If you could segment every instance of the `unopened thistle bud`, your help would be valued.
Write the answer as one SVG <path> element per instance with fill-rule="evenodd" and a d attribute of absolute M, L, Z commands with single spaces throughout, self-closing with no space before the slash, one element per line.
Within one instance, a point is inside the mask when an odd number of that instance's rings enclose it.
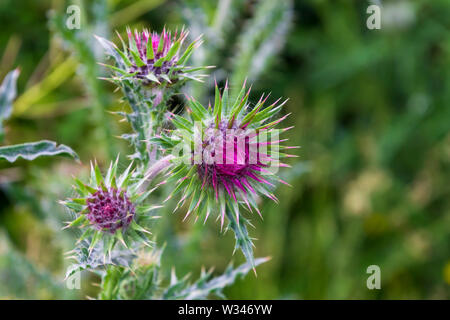
<path fill-rule="evenodd" d="M 126 191 L 113 188 L 100 187 L 96 192 L 92 194 L 86 199 L 88 211 L 86 216 L 93 226 L 98 230 L 113 233 L 118 229 L 122 228 L 126 229 L 134 218 L 135 214 L 135 207 L 133 203 L 131 203 L 126 193 Z"/>
<path fill-rule="evenodd" d="M 136 30 L 133 32 L 127 27 L 128 45 L 123 41 L 119 33 L 117 34 L 122 44 L 123 50 L 118 49 L 115 45 L 104 39 L 97 37 L 101 44 L 109 50 L 112 47 L 115 52 L 109 52 L 111 55 L 118 54 L 116 58 L 117 66 L 104 65 L 114 70 L 117 74 L 116 79 L 132 79 L 138 81 L 147 87 L 168 86 L 189 79 L 200 81 L 205 75 L 195 74 L 198 71 L 209 67 L 204 67 L 192 68 L 185 65 L 193 52 L 201 43 L 200 39 L 195 40 L 183 50 L 183 44 L 188 36 L 188 32 L 183 30 L 179 33 L 172 34 L 164 29 L 162 33 L 151 32 L 145 29 L 141 32 Z"/>
<path fill-rule="evenodd" d="M 154 189 L 144 192 L 140 192 L 140 187 L 144 184 L 146 179 L 136 181 L 132 180 L 131 164 L 121 175 L 117 175 L 118 158 L 110 167 L 105 177 L 101 175 L 98 165 L 91 165 L 91 177 L 90 182 L 86 184 L 75 178 L 75 183 L 74 187 L 79 196 L 60 202 L 76 214 L 75 220 L 68 222 L 66 227 L 78 227 L 84 230 L 77 243 L 87 239 L 90 243 L 89 250 L 92 250 L 99 241 L 103 241 L 102 247 L 104 248 L 105 254 L 109 254 L 117 242 L 121 242 L 126 247 L 130 247 L 134 240 L 149 246 L 152 245 L 145 234 L 151 234 L 147 229 L 150 220 L 156 218 L 148 212 L 161 207 L 144 205 L 143 202 Z"/>

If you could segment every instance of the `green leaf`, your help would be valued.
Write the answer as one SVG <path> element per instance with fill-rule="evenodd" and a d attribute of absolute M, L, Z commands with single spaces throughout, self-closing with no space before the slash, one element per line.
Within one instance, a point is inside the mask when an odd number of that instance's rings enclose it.
<path fill-rule="evenodd" d="M 71 157 L 77 160 L 79 159 L 77 154 L 69 147 L 62 144 L 58 146 L 55 142 L 45 140 L 41 140 L 43 141 L 27 143 L 15 145 L 10 146 L 0 147 L 0 159 L 4 159 L 12 163 L 16 161 L 20 157 L 27 160 L 33 160 L 38 157 L 43 156 L 49 156 L 62 155 Z"/>
<path fill-rule="evenodd" d="M 266 262 L 270 259 L 268 258 L 259 258 L 254 260 L 254 266 L 247 262 L 234 269 L 232 265 L 229 266 L 223 274 L 217 277 L 211 278 L 211 272 L 203 272 L 199 279 L 191 285 L 186 286 L 187 278 L 178 279 L 174 278 L 169 287 L 163 292 L 163 299 L 181 299 L 185 300 L 206 299 L 212 294 L 223 297 L 222 289 L 234 283 L 238 278 L 242 278 L 250 272 L 254 267 Z M 179 287 L 185 287 L 182 289 Z"/>

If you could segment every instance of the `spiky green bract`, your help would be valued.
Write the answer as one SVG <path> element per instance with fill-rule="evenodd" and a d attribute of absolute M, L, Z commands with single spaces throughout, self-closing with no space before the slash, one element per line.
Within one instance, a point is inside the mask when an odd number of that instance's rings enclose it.
<path fill-rule="evenodd" d="M 143 204 L 146 199 L 155 188 L 144 192 L 140 190 L 145 179 L 136 180 L 132 178 L 133 173 L 131 169 L 132 163 L 121 175 L 117 174 L 118 157 L 115 162 L 111 163 L 105 176 L 103 177 L 97 164 L 91 166 L 90 180 L 87 184 L 75 178 L 74 188 L 79 196 L 60 202 L 76 214 L 76 218 L 72 221 L 67 223 L 67 227 L 78 227 L 83 231 L 78 240 L 77 245 L 85 240 L 89 242 L 88 253 L 98 246 L 102 247 L 105 260 L 111 258 L 111 253 L 118 242 L 131 251 L 133 243 L 141 243 L 148 246 L 152 246 L 152 242 L 147 238 L 151 232 L 147 229 L 152 219 L 159 218 L 150 212 L 161 206 Z"/>
<path fill-rule="evenodd" d="M 285 147 L 280 145 L 283 140 L 278 139 L 278 135 L 288 129 L 274 129 L 287 115 L 274 120 L 271 119 L 279 112 L 286 101 L 279 103 L 280 99 L 270 105 L 266 105 L 267 97 L 263 96 L 252 109 L 248 101 L 250 91 L 243 86 L 235 100 L 230 99 L 227 84 L 221 94 L 216 84 L 216 90 L 214 106 L 205 107 L 195 100 L 188 97 L 187 117 L 172 115 L 172 119 L 175 129 L 152 139 L 174 157 L 174 164 L 168 180 L 178 184 L 169 198 L 181 192 L 181 198 L 176 209 L 187 203 L 188 210 L 185 219 L 193 213 L 206 220 L 213 211 L 218 212 L 222 226 L 227 216 L 231 228 L 236 234 L 236 246 L 242 250 L 247 260 L 253 263 L 252 241 L 246 229 L 247 220 L 240 215 L 240 203 L 250 211 L 254 210 L 260 215 L 256 199 L 261 195 L 277 201 L 272 192 L 277 182 L 285 183 L 275 175 L 279 167 L 288 166 L 279 159 L 292 156 L 279 151 Z"/>
<path fill-rule="evenodd" d="M 162 33 L 150 32 L 146 29 L 141 32 L 136 30 L 133 32 L 127 27 L 128 42 L 127 45 L 118 32 L 117 34 L 122 45 L 122 50 L 114 45 L 114 50 L 120 57 L 120 62 L 115 65 L 104 65 L 113 71 L 115 75 L 114 79 L 132 79 L 142 84 L 147 87 L 166 87 L 187 80 L 193 80 L 200 81 L 205 75 L 196 73 L 209 67 L 188 67 L 187 63 L 194 50 L 202 43 L 201 38 L 198 38 L 188 45 L 184 47 L 184 42 L 188 36 L 188 32 L 182 29 L 180 33 L 176 31 L 174 35 L 164 29 Z"/>

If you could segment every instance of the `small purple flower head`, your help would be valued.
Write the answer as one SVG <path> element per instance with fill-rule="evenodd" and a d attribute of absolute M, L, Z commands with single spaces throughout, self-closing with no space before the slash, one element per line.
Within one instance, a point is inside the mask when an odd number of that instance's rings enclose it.
<path fill-rule="evenodd" d="M 114 234 L 118 229 L 122 228 L 126 229 L 134 218 L 135 214 L 135 206 L 130 201 L 126 193 L 115 188 L 104 188 L 100 187 L 98 190 L 87 198 L 87 207 L 88 209 L 87 218 L 97 230 L 105 231 Z"/>
<path fill-rule="evenodd" d="M 208 67 L 191 68 L 185 65 L 192 53 L 201 43 L 200 39 L 195 40 L 183 50 L 183 44 L 188 36 L 188 32 L 184 30 L 173 34 L 165 29 L 161 34 L 144 29 L 140 32 L 135 29 L 133 33 L 130 28 L 127 28 L 128 44 L 125 43 L 119 33 L 117 34 L 122 44 L 123 49 L 121 50 L 112 43 L 105 39 L 97 37 L 100 42 L 105 48 L 109 54 L 115 58 L 116 62 L 116 66 L 104 65 L 115 71 L 117 76 L 113 80 L 120 80 L 130 78 L 137 81 L 148 87 L 169 86 L 183 81 L 189 79 L 200 81 L 203 76 L 195 73 L 197 71 Z"/>
<path fill-rule="evenodd" d="M 152 191 L 141 192 L 141 186 L 148 179 L 144 178 L 137 180 L 133 179 L 131 170 L 132 164 L 121 174 L 117 175 L 118 158 L 109 168 L 105 176 L 103 177 L 97 164 L 91 166 L 90 183 L 85 183 L 75 178 L 74 188 L 78 194 L 79 198 L 73 198 L 60 202 L 76 214 L 76 218 L 65 227 L 77 227 L 85 229 L 78 242 L 90 239 L 90 252 L 98 242 L 102 240 L 105 254 L 109 254 L 117 242 L 121 242 L 125 247 L 129 247 L 139 238 L 144 245 L 152 246 L 146 235 L 151 233 L 147 230 L 150 220 L 155 219 L 150 212 L 161 206 L 150 206 L 143 203 Z"/>

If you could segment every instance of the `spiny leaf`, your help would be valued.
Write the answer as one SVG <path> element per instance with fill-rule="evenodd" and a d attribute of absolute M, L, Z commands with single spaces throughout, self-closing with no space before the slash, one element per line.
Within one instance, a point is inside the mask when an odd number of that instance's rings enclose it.
<path fill-rule="evenodd" d="M 163 292 L 163 299 L 178 299 L 189 300 L 206 299 L 213 294 L 224 298 L 222 291 L 226 287 L 232 285 L 238 278 L 242 278 L 250 272 L 254 267 L 266 262 L 271 258 L 257 258 L 254 262 L 254 266 L 247 262 L 234 269 L 231 264 L 225 271 L 223 275 L 211 278 L 212 272 L 210 271 L 207 272 L 203 271 L 199 279 L 195 282 L 193 284 L 187 285 L 187 281 L 186 277 L 179 280 L 175 278 L 167 289 Z"/>
<path fill-rule="evenodd" d="M 113 250 L 109 243 L 110 242 L 114 243 L 114 237 L 110 237 L 108 241 L 101 241 L 93 248 L 89 254 L 89 243 L 87 240 L 80 242 L 76 248 L 73 251 L 72 257 L 77 261 L 67 269 L 66 276 L 66 279 L 78 271 L 87 270 L 95 270 L 107 265 L 111 265 L 130 266 L 135 256 L 135 254 L 129 250 L 121 250 L 117 249 Z M 110 254 L 106 255 L 107 250 L 109 249 Z"/>
<path fill-rule="evenodd" d="M 27 143 L 15 145 L 10 146 L 0 147 L 0 159 L 4 159 L 10 162 L 14 162 L 20 157 L 27 160 L 33 160 L 38 157 L 43 156 L 49 156 L 62 155 L 71 157 L 77 160 L 79 159 L 77 154 L 69 147 L 62 144 L 58 146 L 55 142 L 45 140 L 41 140 L 43 141 Z"/>

